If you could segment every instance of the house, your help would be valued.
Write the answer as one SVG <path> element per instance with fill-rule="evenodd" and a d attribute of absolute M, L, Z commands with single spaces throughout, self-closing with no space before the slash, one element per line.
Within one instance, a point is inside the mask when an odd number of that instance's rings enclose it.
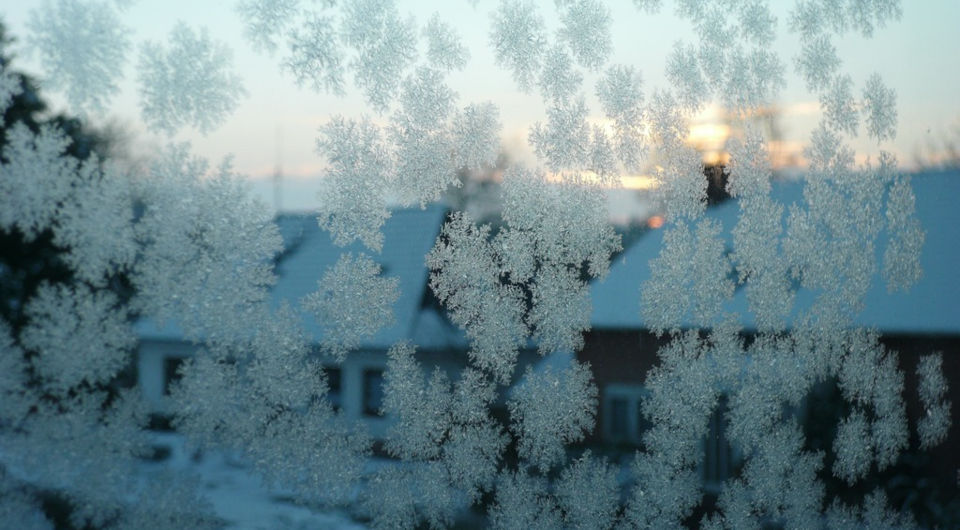
<path fill-rule="evenodd" d="M 350 353 L 341 365 L 328 364 L 325 369 L 329 383 L 331 401 L 350 419 L 364 419 L 374 437 L 383 437 L 387 421 L 380 416 L 383 374 L 386 363 L 386 351 L 397 342 L 408 341 L 418 346 L 418 357 L 425 366 L 440 366 L 451 373 L 458 372 L 465 361 L 467 344 L 463 333 L 454 327 L 430 304 L 427 284 L 428 272 L 423 258 L 434 245 L 445 217 L 446 207 L 434 205 L 423 209 L 396 209 L 383 227 L 384 243 L 381 253 L 370 252 L 358 243 L 344 247 L 336 247 L 327 232 L 319 227 L 314 214 L 282 214 L 276 220 L 285 248 L 276 259 L 277 282 L 271 292 L 271 303 L 277 308 L 283 301 L 298 309 L 300 300 L 315 290 L 322 275 L 345 252 L 365 252 L 381 265 L 383 275 L 398 278 L 400 295 L 394 306 L 395 323 L 382 329 L 358 350 Z M 150 322 L 139 322 L 136 327 L 140 337 L 137 379 L 153 411 L 163 414 L 167 406 L 165 395 L 181 361 L 194 353 L 196 346 L 184 340 L 174 324 L 159 329 Z M 318 343 L 324 332 L 310 313 L 300 310 L 303 330 Z"/>
<path fill-rule="evenodd" d="M 451 324 L 429 291 L 424 256 L 432 248 L 444 220 L 445 208 L 433 205 L 425 209 L 396 210 L 383 226 L 384 246 L 381 254 L 368 252 L 383 268 L 384 275 L 398 278 L 401 295 L 395 306 L 395 323 L 376 334 L 342 364 L 326 366 L 332 399 L 347 417 L 365 421 L 375 437 L 383 437 L 388 420 L 378 414 L 382 397 L 381 386 L 387 351 L 395 342 L 408 341 L 418 346 L 418 359 L 427 371 L 438 365 L 454 379 L 466 363 L 467 340 L 462 330 Z M 954 300 L 960 300 L 960 283 L 954 279 L 953 265 L 960 262 L 960 246 L 955 235 L 960 225 L 960 208 L 954 208 L 950 201 L 960 196 L 960 174 L 944 172 L 917 175 L 913 180 L 918 217 L 927 234 L 921 260 L 925 275 L 908 293 L 889 293 L 879 280 L 867 296 L 866 309 L 857 317 L 856 324 L 879 328 L 888 347 L 899 351 L 907 380 L 908 412 L 914 419 L 920 414 L 912 374 L 919 355 L 943 350 L 945 371 L 952 384 L 950 400 L 960 407 L 960 313 Z M 584 348 L 576 357 L 590 363 L 601 395 L 594 441 L 634 449 L 648 425 L 638 404 L 644 394 L 643 379 L 657 361 L 657 352 L 663 341 L 650 331 L 639 315 L 640 286 L 650 276 L 649 261 L 660 253 L 663 230 L 651 229 L 614 259 L 606 279 L 590 285 L 593 310 Z M 341 253 L 364 251 L 359 245 L 337 248 L 311 215 L 288 215 L 277 218 L 285 249 L 277 259 L 278 282 L 270 295 L 275 306 L 286 300 L 293 304 L 314 290 L 324 270 L 333 265 Z M 163 413 L 166 389 L 182 359 L 192 355 L 194 348 L 173 329 L 160 330 L 140 323 L 139 383 L 156 411 Z M 711 435 L 704 441 L 705 461 L 702 472 L 706 483 L 717 485 L 733 471 L 737 459 L 723 440 L 722 413 L 711 418 Z M 729 200 L 710 207 L 706 215 L 723 223 L 727 240 L 739 214 L 737 202 Z M 532 343 L 520 353 L 517 375 L 527 363 L 536 367 L 566 362 L 571 356 L 562 352 L 540 359 Z M 755 329 L 741 289 L 729 303 L 727 308 L 740 314 L 745 331 Z M 960 453 L 956 426 L 935 454 L 955 460 Z M 784 203 L 797 199 L 801 189 L 797 183 L 776 184 L 774 194 Z M 311 315 L 302 313 L 304 329 L 317 341 L 323 333 Z"/>
<path fill-rule="evenodd" d="M 955 409 L 960 405 L 960 285 L 956 269 L 960 259 L 960 209 L 956 202 L 960 196 L 960 172 L 941 171 L 918 174 L 911 178 L 916 200 L 916 214 L 927 235 L 920 259 L 924 276 L 907 292 L 888 293 L 884 282 L 878 276 L 866 297 L 865 308 L 855 319 L 855 324 L 879 330 L 887 347 L 899 352 L 901 368 L 906 374 L 905 394 L 909 417 L 914 421 L 921 413 L 916 393 L 915 367 L 920 355 L 940 351 L 944 353 L 944 372 L 951 386 L 949 397 Z M 639 402 L 644 393 L 643 380 L 646 372 L 657 363 L 656 352 L 664 341 L 651 332 L 640 316 L 640 287 L 650 276 L 650 260 L 659 255 L 664 230 L 653 229 L 643 236 L 613 261 L 607 278 L 590 286 L 593 308 L 592 329 L 585 338 L 585 347 L 577 357 L 591 363 L 600 394 L 600 406 L 596 438 L 601 442 L 636 446 L 648 424 L 640 412 Z M 711 435 L 704 441 L 705 459 L 703 477 L 707 483 L 718 483 L 733 471 L 735 457 L 722 442 L 723 424 L 718 413 L 711 420 Z M 940 467 L 955 481 L 960 465 L 960 427 L 954 424 L 945 443 L 933 451 L 933 459 L 954 464 Z M 735 225 L 739 212 L 736 200 L 729 200 L 709 208 L 706 215 L 721 222 L 729 249 L 733 240 L 729 230 Z M 747 306 L 745 290 L 739 289 L 725 308 L 739 314 L 745 333 L 757 329 Z M 803 190 L 798 183 L 779 183 L 774 186 L 773 195 L 784 203 L 796 202 Z M 796 304 L 810 303 L 800 294 Z"/>

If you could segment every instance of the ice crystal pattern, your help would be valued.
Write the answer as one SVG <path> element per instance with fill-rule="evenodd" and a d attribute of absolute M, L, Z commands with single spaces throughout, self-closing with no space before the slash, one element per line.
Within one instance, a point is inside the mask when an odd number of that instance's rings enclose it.
<path fill-rule="evenodd" d="M 389 327 L 393 321 L 392 305 L 398 297 L 397 278 L 380 278 L 380 267 L 367 256 L 362 254 L 355 256 L 351 253 L 343 254 L 335 265 L 325 272 L 318 284 L 318 290 L 305 298 L 302 302 L 305 308 L 315 314 L 319 323 L 325 330 L 321 344 L 329 355 L 342 360 L 347 351 L 358 348 L 363 340 L 371 337 L 382 327 Z"/>
<path fill-rule="evenodd" d="M 130 45 L 130 31 L 121 21 L 112 5 L 107 1 L 55 0 L 45 0 L 42 5 L 31 11 L 28 26 L 31 31 L 28 41 L 30 47 L 38 53 L 45 69 L 53 74 L 43 84 L 51 89 L 63 92 L 72 106 L 81 111 L 103 111 L 119 90 L 118 83 L 122 75 Z"/>
<path fill-rule="evenodd" d="M 232 70 L 232 53 L 228 47 L 211 39 L 206 29 L 202 29 L 198 32 L 181 22 L 172 29 L 166 45 L 153 42 L 144 43 L 141 47 L 138 68 L 138 78 L 143 118 L 152 129 L 172 135 L 185 126 L 191 126 L 203 133 L 209 132 L 221 124 L 236 107 L 245 92 L 239 77 Z"/>
<path fill-rule="evenodd" d="M 146 447 L 147 412 L 136 392 L 107 390 L 132 357 L 132 315 L 177 328 L 198 350 L 181 368 L 168 400 L 175 428 L 194 444 L 239 455 L 261 476 L 307 506 L 344 506 L 376 527 L 452 526 L 470 506 L 485 507 L 492 528 L 677 527 L 711 494 L 716 508 L 697 523 L 706 528 L 911 526 L 910 514 L 891 509 L 881 488 L 849 503 L 825 498 L 824 474 L 855 487 L 893 466 L 912 440 L 904 398 L 907 375 L 876 332 L 853 326 L 876 277 L 891 290 L 907 290 L 922 277 L 919 258 L 924 241 L 910 184 L 889 152 L 861 167 L 845 141 L 861 131 L 883 147 L 897 129 L 896 93 L 876 74 L 862 80 L 846 74 L 834 40 L 852 33 L 868 37 L 901 15 L 897 0 L 799 0 L 785 22 L 801 41 L 792 63 L 823 109 L 824 119 L 810 137 L 802 195 L 790 204 L 777 201 L 764 135 L 750 126 L 730 146 L 727 188 L 739 219 L 729 227 L 709 217 L 701 156 L 686 142 L 691 114 L 713 100 L 747 118 L 775 99 L 786 82 L 783 60 L 772 49 L 778 23 L 767 2 L 756 0 L 675 1 L 672 8 L 698 37 L 677 42 L 664 63 L 670 86 L 645 88 L 637 65 L 612 64 L 614 20 L 606 4 L 592 0 L 501 0 L 482 18 L 494 60 L 522 91 L 537 90 L 546 117 L 526 130 L 533 164 L 503 163 L 500 111 L 494 102 L 462 101 L 451 83 L 472 56 L 454 29 L 436 14 L 421 25 L 390 0 L 333 1 L 243 0 L 236 11 L 254 48 L 273 54 L 299 85 L 339 95 L 359 92 L 377 117 L 334 116 L 319 125 L 317 152 L 326 169 L 316 219 L 338 247 L 358 242 L 371 251 L 347 251 L 328 269 L 315 271 L 317 290 L 299 302 L 323 331 L 318 352 L 295 309 L 268 303 L 281 238 L 264 207 L 252 199 L 228 161 L 212 167 L 182 143 L 159 148 L 140 175 L 128 175 L 93 155 L 82 161 L 66 156 L 70 141 L 57 127 L 5 123 L 0 190 L 0 229 L 30 243 L 49 234 L 72 281 L 41 283 L 19 307 L 21 320 L 0 323 L 0 514 L 19 528 L 48 527 L 37 492 L 53 492 L 70 505 L 73 526 L 168 528 L 216 526 L 197 483 L 176 473 L 160 474 L 147 486 L 133 472 Z M 607 219 L 603 195 L 622 175 L 648 170 L 666 221 L 650 277 L 636 296 L 640 317 L 662 342 L 655 367 L 646 374 L 638 412 L 651 423 L 628 467 L 575 447 L 596 429 L 600 392 L 589 365 L 575 358 L 590 327 L 589 282 L 603 280 L 622 244 Z M 378 265 L 391 201 L 422 207 L 480 171 L 502 180 L 498 223 L 481 223 L 462 211 L 449 212 L 426 259 L 428 289 L 470 343 L 459 371 L 431 365 L 431 353 L 403 341 L 385 353 L 380 448 L 395 461 L 371 467 L 373 441 L 366 427 L 334 409 L 322 363 L 344 363 L 391 321 L 400 283 Z M 186 126 L 207 133 L 224 122 L 244 94 L 225 46 L 181 22 L 164 43 L 143 42 L 137 68 L 144 122 L 171 137 Z M 31 18 L 31 35 L 54 86 L 80 111 L 99 111 L 114 96 L 128 38 L 115 8 L 102 1 L 57 0 L 44 3 Z M 922 412 L 915 430 L 921 448 L 931 448 L 947 437 L 951 412 L 940 353 L 919 360 L 916 390 Z M 811 451 L 796 411 L 823 384 L 834 384 L 844 403 L 831 443 Z M 739 470 L 708 492 L 699 474 L 711 425 L 724 427 Z M 21 86 L 6 69 L 0 77 L 0 107 L 6 108 Z M 747 314 L 733 314 L 728 304 L 743 292 Z M 659 0 L 633 0 L 646 13 L 662 8 Z M 111 290 L 122 277 L 130 292 Z M 590 87 L 601 105 L 591 110 Z M 753 319 L 748 340 L 743 319 Z"/>

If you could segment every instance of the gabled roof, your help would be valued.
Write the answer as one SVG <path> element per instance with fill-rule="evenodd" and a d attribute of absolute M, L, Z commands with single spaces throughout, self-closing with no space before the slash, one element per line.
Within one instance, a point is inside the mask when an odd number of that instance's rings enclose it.
<path fill-rule="evenodd" d="M 317 289 L 317 285 L 326 270 L 335 264 L 342 253 L 365 253 L 382 266 L 383 276 L 398 278 L 400 295 L 394 306 L 395 324 L 381 330 L 362 347 L 374 349 L 385 349 L 402 340 L 412 340 L 423 332 L 416 329 L 421 311 L 421 304 L 427 285 L 427 270 L 424 257 L 433 246 L 445 216 L 446 206 L 432 205 L 424 209 L 394 209 L 382 228 L 384 240 L 381 254 L 374 252 L 357 243 L 342 247 L 335 245 L 326 231 L 321 229 L 314 214 L 281 214 L 275 220 L 283 240 L 284 249 L 278 257 L 276 267 L 277 281 L 271 292 L 271 303 L 275 308 L 286 302 L 301 315 L 304 330 L 316 341 L 322 337 L 323 331 L 313 316 L 300 309 L 300 300 Z M 142 320 L 135 326 L 141 338 L 180 340 L 183 336 L 174 322 L 160 329 L 148 320 Z"/>
<path fill-rule="evenodd" d="M 442 310 L 427 307 L 417 314 L 410 340 L 420 350 L 457 350 L 466 351 L 470 344 L 464 330 L 451 322 L 442 314 Z"/>
<path fill-rule="evenodd" d="M 412 340 L 417 317 L 427 284 L 427 270 L 424 257 L 433 246 L 443 221 L 446 209 L 438 205 L 432 205 L 424 209 L 395 209 L 382 228 L 384 244 L 381 253 L 373 252 L 356 242 L 345 247 L 335 246 L 328 232 L 319 228 L 315 214 L 280 215 L 276 221 L 280 229 L 286 251 L 281 255 L 276 270 L 279 279 L 271 292 L 272 303 L 276 306 L 285 301 L 298 310 L 300 300 L 317 289 L 317 283 L 327 269 L 333 266 L 344 252 L 365 253 L 382 266 L 381 275 L 398 279 L 400 295 L 394 306 L 394 324 L 381 330 L 365 344 L 366 348 L 385 349 L 402 340 Z M 318 323 L 310 314 L 302 312 L 304 328 L 315 340 L 321 338 L 323 333 Z"/>
<path fill-rule="evenodd" d="M 923 276 L 908 292 L 887 293 L 885 282 L 877 274 L 865 300 L 865 309 L 853 320 L 857 325 L 875 327 L 883 333 L 924 334 L 960 334 L 960 279 L 957 272 L 960 254 L 960 175 L 957 171 L 940 171 L 915 174 L 911 180 L 916 199 L 916 215 L 927 235 L 920 258 Z M 662 245 L 663 230 L 653 230 L 642 237 L 613 262 L 606 281 L 594 283 L 590 288 L 593 305 L 592 326 L 596 329 L 646 329 L 639 312 L 640 287 L 650 276 L 649 261 L 658 256 Z M 729 200 L 708 210 L 707 216 L 721 222 L 728 247 L 731 243 L 730 231 L 736 222 L 739 211 L 736 201 Z M 755 329 L 753 317 L 749 311 L 744 290 L 739 288 L 726 308 L 738 314 L 745 329 Z M 774 184 L 773 196 L 788 205 L 801 199 L 802 187 L 796 183 Z M 800 293 L 797 299 L 797 309 L 810 302 L 811 298 Z M 886 242 L 882 237 L 877 246 L 879 259 Z"/>

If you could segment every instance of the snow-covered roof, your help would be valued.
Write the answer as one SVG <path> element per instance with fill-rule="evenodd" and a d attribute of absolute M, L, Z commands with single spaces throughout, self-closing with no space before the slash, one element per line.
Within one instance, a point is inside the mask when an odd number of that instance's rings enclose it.
<path fill-rule="evenodd" d="M 394 210 L 382 229 L 384 240 L 381 254 L 375 253 L 356 243 L 341 248 L 334 244 L 328 232 L 320 228 L 314 215 L 280 215 L 277 220 L 286 250 L 276 269 L 278 280 L 271 293 L 273 304 L 278 305 L 285 300 L 297 309 L 300 300 L 317 289 L 317 283 L 327 269 L 333 266 L 342 254 L 349 252 L 367 254 L 382 267 L 381 275 L 398 279 L 400 295 L 393 307 L 395 320 L 394 325 L 382 329 L 363 346 L 368 348 L 385 349 L 402 340 L 412 340 L 417 316 L 427 283 L 427 270 L 424 258 L 434 244 L 444 218 L 445 208 L 437 204 L 422 210 L 418 208 Z M 315 318 L 304 312 L 302 316 L 305 330 L 315 339 L 321 338 L 323 333 Z"/>
<path fill-rule="evenodd" d="M 376 253 L 356 243 L 343 247 L 335 246 L 328 232 L 319 228 L 315 214 L 282 214 L 275 219 L 283 240 L 284 249 L 276 265 L 277 283 L 271 291 L 271 302 L 275 308 L 285 301 L 294 309 L 300 309 L 300 300 L 317 289 L 317 283 L 327 269 L 334 265 L 344 252 L 365 253 L 382 266 L 383 276 L 398 278 L 400 295 L 394 306 L 395 323 L 381 330 L 362 347 L 373 349 L 385 349 L 402 340 L 412 340 L 425 334 L 419 314 L 427 282 L 428 272 L 425 263 L 425 256 L 433 246 L 443 221 L 446 207 L 432 204 L 425 209 L 394 209 L 382 228 L 384 239 L 382 252 Z M 182 336 L 174 322 L 160 329 L 150 321 L 144 320 L 137 323 L 137 331 L 141 338 L 179 340 Z M 322 337 L 323 331 L 313 316 L 300 310 L 304 328 L 310 336 L 317 340 Z"/>
<path fill-rule="evenodd" d="M 425 308 L 417 314 L 416 320 L 413 325 L 413 330 L 410 340 L 419 350 L 466 350 L 469 346 L 469 341 L 464 331 L 459 327 L 452 323 L 435 308 Z"/>
<path fill-rule="evenodd" d="M 927 235 L 920 258 L 923 276 L 908 292 L 887 293 L 886 283 L 877 275 L 865 299 L 865 309 L 854 319 L 857 325 L 875 327 L 885 333 L 960 334 L 960 283 L 955 266 L 960 262 L 960 207 L 960 172 L 954 171 L 922 172 L 913 176 L 912 183 L 916 199 L 916 215 Z M 613 261 L 607 279 L 591 286 L 593 309 L 591 322 L 594 329 L 646 329 L 639 312 L 640 287 L 650 276 L 649 261 L 658 256 L 662 245 L 663 230 L 651 230 Z M 730 200 L 708 210 L 707 216 L 722 223 L 728 247 L 731 243 L 730 231 L 736 222 L 739 211 L 736 201 Z M 749 311 L 744 290 L 740 288 L 726 308 L 740 315 L 744 329 L 755 329 L 753 317 Z M 796 202 L 801 198 L 802 188 L 797 182 L 774 184 L 773 196 L 784 204 Z M 797 309 L 810 302 L 811 297 L 800 294 L 797 299 Z M 877 242 L 880 252 L 887 245 L 884 239 Z"/>

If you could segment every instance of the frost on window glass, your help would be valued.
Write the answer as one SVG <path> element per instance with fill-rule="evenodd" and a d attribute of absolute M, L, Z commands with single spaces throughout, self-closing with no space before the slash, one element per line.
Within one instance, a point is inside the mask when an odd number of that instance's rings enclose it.
<path fill-rule="evenodd" d="M 498 64 L 510 70 L 519 87 L 523 90 L 529 90 L 533 85 L 535 77 L 541 66 L 546 39 L 543 21 L 533 2 L 526 0 L 502 0 L 494 16 L 489 40 L 495 51 L 495 56 Z"/>
<path fill-rule="evenodd" d="M 368 120 L 360 121 L 336 117 L 321 129 L 321 135 L 317 142 L 317 151 L 331 162 L 330 173 L 321 194 L 322 198 L 319 215 L 320 226 L 330 232 L 336 244 L 343 246 L 357 239 L 373 250 L 381 250 L 383 242 L 380 228 L 390 215 L 383 192 L 393 173 L 393 161 L 384 145 L 381 129 Z"/>
<path fill-rule="evenodd" d="M 427 56 L 434 67 L 443 70 L 458 70 L 463 69 L 469 59 L 469 52 L 453 28 L 442 20 L 437 12 L 433 14 L 423 31 L 428 43 L 428 49 Z"/>
<path fill-rule="evenodd" d="M 570 3 L 561 15 L 563 26 L 559 33 L 559 38 L 567 44 L 580 65 L 591 70 L 599 70 L 605 63 L 612 50 L 612 46 L 609 29 L 612 22 L 609 12 L 603 3 L 592 0 L 579 0 Z"/>
<path fill-rule="evenodd" d="M 452 130 L 455 153 L 454 166 L 458 169 L 480 170 L 495 166 L 500 148 L 500 134 L 501 126 L 498 108 L 491 102 L 469 104 L 456 114 L 453 119 Z"/>
<path fill-rule="evenodd" d="M 205 28 L 198 32 L 182 22 L 171 30 L 167 45 L 151 42 L 144 43 L 141 47 L 138 68 L 139 86 L 143 119 L 153 129 L 171 135 L 184 126 L 191 126 L 203 133 L 210 132 L 221 124 L 234 110 L 245 92 L 239 77 L 232 69 L 232 52 L 226 45 L 212 40 Z"/>
<path fill-rule="evenodd" d="M 107 1 L 45 0 L 42 5 L 31 10 L 29 24 L 31 32 L 28 41 L 32 49 L 38 52 L 45 69 L 52 74 L 43 83 L 51 89 L 63 92 L 72 106 L 81 111 L 103 111 L 117 94 L 130 45 L 130 29 L 123 24 L 114 7 Z"/>
<path fill-rule="evenodd" d="M 419 68 L 404 82 L 399 99 L 399 108 L 391 118 L 389 137 L 397 148 L 397 188 L 402 195 L 402 200 L 411 203 L 419 203 L 422 208 L 429 202 L 438 200 L 442 191 L 450 185 L 458 185 L 459 181 L 450 155 L 453 150 L 452 140 L 447 123 L 453 112 L 457 95 L 446 84 L 440 71 L 429 68 Z"/>
<path fill-rule="evenodd" d="M 291 31 L 288 43 L 290 55 L 283 60 L 282 67 L 293 74 L 298 85 L 302 86 L 308 83 L 315 91 L 326 91 L 337 94 L 344 94 L 344 55 L 336 40 L 336 30 L 330 16 L 315 15 L 303 23 L 302 26 Z"/>
<path fill-rule="evenodd" d="M 244 32 L 255 48 L 272 53 L 276 50 L 278 45 L 275 39 L 291 22 L 297 14 L 300 2 L 299 0 L 245 0 L 237 3 L 236 10 L 245 23 Z"/>
<path fill-rule="evenodd" d="M 364 339 L 371 337 L 378 329 L 391 325 L 393 321 L 392 306 L 398 297 L 397 280 L 380 276 L 381 268 L 366 255 L 347 253 L 342 255 L 335 265 L 323 273 L 316 290 L 302 301 L 303 306 L 314 314 L 325 331 L 321 344 L 329 355 L 342 360 L 347 351 L 359 347 Z"/>
<path fill-rule="evenodd" d="M 356 53 L 349 63 L 354 72 L 354 83 L 363 91 L 370 105 L 379 112 L 385 111 L 394 96 L 404 70 L 417 57 L 415 24 L 412 18 L 403 19 L 392 0 L 362 0 L 345 3 L 341 30 L 343 42 Z"/>
<path fill-rule="evenodd" d="M 77 141 L 72 121 L 4 115 L 0 173 L 0 230 L 5 242 L 46 252 L 36 264 L 0 266 L 4 292 L 0 326 L 0 517 L 17 527 L 53 528 L 48 500 L 65 505 L 73 528 L 217 528 L 203 481 L 171 466 L 143 478 L 158 413 L 129 379 L 138 340 L 154 334 L 181 347 L 176 378 L 162 392 L 162 416 L 197 455 L 226 455 L 307 512 L 336 512 L 379 528 L 451 527 L 465 523 L 502 528 L 704 527 L 711 528 L 911 526 L 911 507 L 898 505 L 884 482 L 916 447 L 929 449 L 949 438 L 948 354 L 903 357 L 875 330 L 857 326 L 879 285 L 896 297 L 922 280 L 926 233 L 918 218 L 919 201 L 890 146 L 904 117 L 891 81 L 846 71 L 840 40 L 868 38 L 902 15 L 897 0 L 799 0 L 786 10 L 764 0 L 635 0 L 624 7 L 593 0 L 474 2 L 466 29 L 444 8 L 421 21 L 393 0 L 343 1 L 243 0 L 230 12 L 245 39 L 315 97 L 341 97 L 329 117 L 301 108 L 314 128 L 317 172 L 323 175 L 309 230 L 298 234 L 253 197 L 229 157 L 213 166 L 191 144 L 169 142 L 185 128 L 212 134 L 242 104 L 245 92 L 228 47 L 207 30 L 180 21 L 163 43 L 140 39 L 136 78 L 143 126 L 164 134 L 141 163 L 122 165 Z M 27 41 L 40 58 L 43 85 L 62 93 L 71 111 L 85 118 L 112 106 L 132 40 L 125 17 L 131 2 L 48 0 L 30 12 Z M 591 330 L 600 303 L 590 295 L 634 249 L 653 241 L 635 287 L 619 293 L 642 324 L 642 340 L 622 352 L 649 370 L 635 374 L 601 364 L 615 357 Z M 762 124 L 791 81 L 802 85 L 821 117 L 806 143 L 798 182 L 778 182 L 773 163 L 775 137 Z M 637 12 L 638 25 L 653 20 L 662 3 L 691 32 L 663 45 L 664 86 L 613 44 L 641 30 L 617 19 L 622 7 Z M 275 300 L 272 292 L 302 235 L 320 229 L 336 253 L 317 259 L 300 300 Z M 642 182 L 657 216 L 627 232 L 614 230 L 606 200 L 627 181 Z M 426 253 L 392 269 L 415 245 L 390 246 L 399 207 L 438 212 Z M 716 106 L 735 131 L 715 162 L 693 145 L 693 123 Z M 14 109 L 36 93 L 2 60 L 0 109 Z M 473 215 L 449 198 L 478 182 L 493 189 L 494 215 Z M 604 392 L 611 373 L 637 380 L 630 403 Z M 815 438 L 808 423 L 822 400 L 828 407 L 826 437 Z M 783 58 L 778 50 L 781 25 L 795 36 L 795 55 Z M 854 148 L 858 134 L 881 152 L 866 161 Z M 622 447 L 600 447 L 601 431 L 618 433 Z M 470 70 L 485 62 L 503 69 L 502 76 Z M 405 283 L 408 266 L 420 271 L 416 286 Z"/>
<path fill-rule="evenodd" d="M 493 244 L 488 240 L 490 227 L 486 225 L 476 226 L 468 216 L 458 212 L 444 225 L 436 245 L 427 257 L 427 266 L 435 272 L 430 276 L 430 288 L 447 308 L 453 321 L 464 328 L 472 341 L 470 355 L 478 366 L 489 371 L 504 382 L 508 381 L 515 365 L 518 350 L 524 343 L 528 332 L 522 320 L 524 308 L 522 291 L 515 286 L 501 284 L 499 280 L 501 267 Z"/>
<path fill-rule="evenodd" d="M 93 384 L 108 381 L 123 365 L 123 360 L 134 342 L 134 336 L 125 324 L 126 315 L 112 308 L 118 301 L 109 293 L 96 293 L 84 288 L 72 289 L 43 285 L 25 311 L 31 323 L 21 332 L 20 341 L 29 350 L 43 352 L 34 364 L 49 389 L 62 395 L 69 389 L 83 382 Z"/>
<path fill-rule="evenodd" d="M 528 371 L 508 405 L 511 415 L 511 429 L 519 438 L 518 453 L 543 473 L 564 460 L 564 445 L 582 439 L 593 427 L 597 396 L 597 389 L 590 380 L 591 376 L 587 365 L 574 364 L 559 374 L 549 369 L 539 375 Z"/>
<path fill-rule="evenodd" d="M 597 83 L 596 92 L 606 116 L 614 122 L 614 152 L 627 171 L 634 171 L 639 169 L 645 153 L 643 122 L 644 115 L 643 96 L 640 75 L 632 66 L 614 65 L 607 70 L 604 75 Z"/>

